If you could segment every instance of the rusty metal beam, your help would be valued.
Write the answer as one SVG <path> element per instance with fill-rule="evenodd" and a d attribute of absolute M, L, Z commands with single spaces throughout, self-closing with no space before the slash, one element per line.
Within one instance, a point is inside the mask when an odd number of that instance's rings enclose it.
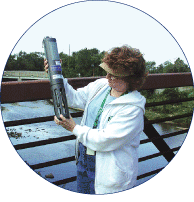
<path fill-rule="evenodd" d="M 45 80 L 37 80 L 33 81 L 25 81 L 19 82 L 15 81 L 7 82 L 2 82 L 1 91 L 1 102 L 4 103 L 10 103 L 24 101 L 31 101 L 45 99 L 49 99 L 51 98 L 51 94 L 49 81 Z"/>
<path fill-rule="evenodd" d="M 49 80 L 36 80 L 34 81 L 26 81 L 18 82 L 14 81 L 8 82 L 2 82 L 1 91 L 1 102 L 4 103 L 9 103 L 23 101 L 32 101 L 37 100 L 50 99 L 51 97 L 50 84 Z M 146 90 L 151 89 L 168 88 L 184 86 L 193 86 L 193 81 L 191 73 L 175 73 L 173 74 L 170 73 L 166 74 L 152 74 L 148 75 L 148 77 L 142 89 Z M 83 77 L 81 78 L 69 78 L 68 81 L 70 85 L 71 85 L 76 89 L 84 86 L 91 82 L 96 81 L 94 80 L 101 78 L 105 78 L 103 77 Z"/>
<path fill-rule="evenodd" d="M 193 86 L 193 81 L 191 73 L 167 73 L 165 74 L 152 74 L 148 75 L 147 79 L 143 87 L 143 90 L 154 89 L 170 88 L 177 87 L 189 86 Z"/>
<path fill-rule="evenodd" d="M 165 159 L 169 162 L 170 162 L 175 155 L 171 150 L 170 152 L 170 147 L 168 145 L 163 139 L 155 128 L 154 128 L 152 124 L 148 124 L 144 123 L 144 132 L 149 139 L 152 139 L 152 142 L 161 153 L 165 153 L 163 155 Z M 147 121 L 148 123 L 148 119 L 145 117 L 144 116 L 145 122 Z M 167 154 L 166 151 L 169 151 Z"/>

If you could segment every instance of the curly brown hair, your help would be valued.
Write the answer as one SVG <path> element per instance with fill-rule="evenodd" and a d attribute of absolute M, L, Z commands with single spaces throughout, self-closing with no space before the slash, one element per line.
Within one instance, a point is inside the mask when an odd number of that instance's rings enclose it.
<path fill-rule="evenodd" d="M 115 70 L 119 68 L 123 68 L 126 72 L 130 72 L 130 75 L 123 78 L 125 81 L 129 83 L 129 89 L 130 91 L 135 90 L 140 90 L 145 81 L 147 74 L 146 75 L 146 70 L 145 61 L 141 52 L 137 49 L 124 45 L 125 46 L 113 48 L 110 52 L 105 52 L 105 56 L 102 60 L 102 62 L 106 63 L 111 69 Z"/>

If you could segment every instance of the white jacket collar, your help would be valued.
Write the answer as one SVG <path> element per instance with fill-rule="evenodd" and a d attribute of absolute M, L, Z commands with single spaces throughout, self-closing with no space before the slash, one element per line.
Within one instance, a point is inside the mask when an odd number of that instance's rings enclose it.
<path fill-rule="evenodd" d="M 145 112 L 145 105 L 146 101 L 145 97 L 141 95 L 138 91 L 134 90 L 136 91 L 133 91 L 125 95 L 121 96 L 110 103 L 111 104 L 124 104 L 133 105 L 139 107 Z"/>
<path fill-rule="evenodd" d="M 140 94 L 136 89 L 135 91 L 133 91 L 125 95 L 119 97 L 110 103 L 108 104 L 127 104 L 136 106 L 142 108 L 142 109 L 145 113 L 145 105 L 146 101 L 145 97 Z M 104 80 L 103 83 L 105 86 L 102 87 L 102 89 L 105 88 L 107 88 L 108 84 L 108 80 L 106 79 L 101 79 Z"/>

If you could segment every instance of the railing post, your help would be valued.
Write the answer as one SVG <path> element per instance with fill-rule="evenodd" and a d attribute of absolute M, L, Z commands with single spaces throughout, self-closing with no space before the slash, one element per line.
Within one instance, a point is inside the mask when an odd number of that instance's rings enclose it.
<path fill-rule="evenodd" d="M 163 139 L 153 126 L 152 124 L 147 124 L 145 125 L 144 126 L 144 132 L 147 136 L 152 142 L 156 147 L 162 154 L 169 163 L 175 155 L 174 154 L 171 150 L 170 152 L 170 148 Z M 145 117 L 144 116 L 145 121 L 147 121 L 149 120 Z"/>

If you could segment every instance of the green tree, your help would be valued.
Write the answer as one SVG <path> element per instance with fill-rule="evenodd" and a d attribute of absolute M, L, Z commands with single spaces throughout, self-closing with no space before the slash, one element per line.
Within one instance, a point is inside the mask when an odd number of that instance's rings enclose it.
<path fill-rule="evenodd" d="M 185 62 L 179 58 L 174 62 L 174 64 L 168 61 L 164 62 L 163 65 L 163 72 L 166 73 L 171 73 L 186 72 L 190 72 L 190 69 L 187 64 L 183 63 Z"/>
<path fill-rule="evenodd" d="M 92 76 L 92 68 L 91 55 L 87 49 L 87 48 L 81 50 L 75 54 L 75 59 L 76 63 L 75 64 L 75 68 L 78 74 L 82 77 L 87 77 Z"/>
<path fill-rule="evenodd" d="M 70 78 L 77 77 L 75 69 L 75 62 L 73 57 L 63 53 L 62 51 L 59 55 L 61 60 L 62 60 L 62 73 L 65 78 Z"/>
<path fill-rule="evenodd" d="M 70 62 L 66 62 L 63 66 L 63 68 L 67 69 L 64 71 L 68 71 L 72 73 L 70 74 L 66 74 L 64 75 L 68 75 L 71 77 L 79 77 L 77 76 L 84 77 L 90 77 L 94 75 L 95 76 L 101 76 L 105 75 L 104 70 L 100 67 L 99 66 L 101 62 L 101 60 L 104 56 L 104 52 L 100 53 L 101 52 L 97 49 L 96 48 L 90 49 L 84 48 L 86 49 L 81 49 L 80 51 L 72 53 L 72 56 L 67 56 L 66 54 L 66 61 L 68 61 Z"/>
<path fill-rule="evenodd" d="M 163 63 L 164 67 L 163 72 L 166 73 L 172 73 L 177 71 L 175 70 L 174 69 L 174 65 L 169 61 L 167 61 Z"/>
<path fill-rule="evenodd" d="M 185 62 L 179 58 L 178 57 L 174 63 L 174 69 L 178 70 L 176 71 L 179 72 L 190 72 L 190 69 L 187 64 L 183 63 Z"/>
<path fill-rule="evenodd" d="M 20 70 L 37 71 L 42 71 L 44 69 L 43 58 L 43 53 L 38 52 L 26 54 L 28 53 L 20 51 L 18 54 L 10 55 L 10 57 L 8 59 L 7 63 L 5 67 L 5 70 Z"/>
<path fill-rule="evenodd" d="M 17 64 L 16 64 L 17 62 L 16 58 L 16 54 L 12 55 L 10 55 L 6 64 L 5 69 L 5 70 L 9 71 L 10 70 L 14 70 L 14 68 L 15 68 Z"/>
<path fill-rule="evenodd" d="M 157 67 L 157 73 L 164 73 L 164 66 L 165 65 L 161 64 Z"/>
<path fill-rule="evenodd" d="M 157 72 L 156 62 L 154 61 L 150 61 L 146 62 L 146 68 L 149 73 L 152 74 Z"/>

